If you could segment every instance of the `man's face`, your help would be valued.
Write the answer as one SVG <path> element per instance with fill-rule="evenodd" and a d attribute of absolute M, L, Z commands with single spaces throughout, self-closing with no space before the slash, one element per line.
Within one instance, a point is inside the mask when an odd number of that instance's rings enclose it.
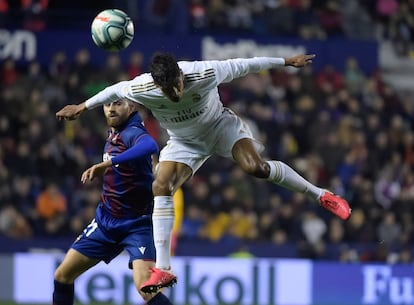
<path fill-rule="evenodd" d="M 116 128 L 124 124 L 127 120 L 129 116 L 132 112 L 132 108 L 128 101 L 126 100 L 121 100 L 117 101 L 106 104 L 103 106 L 104 112 L 108 126 Z"/>
<path fill-rule="evenodd" d="M 172 83 L 165 87 L 161 87 L 161 89 L 166 96 L 172 101 L 175 102 L 179 102 L 183 95 L 184 91 L 184 75 L 182 71 L 180 69 L 180 74 Z"/>

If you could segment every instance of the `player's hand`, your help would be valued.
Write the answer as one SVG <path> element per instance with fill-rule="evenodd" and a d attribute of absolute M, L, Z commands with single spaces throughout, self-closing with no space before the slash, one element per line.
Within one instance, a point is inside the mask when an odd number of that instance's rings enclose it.
<path fill-rule="evenodd" d="M 305 55 L 307 54 L 302 54 L 293 57 L 287 58 L 285 58 L 285 65 L 288 66 L 299 67 L 303 67 L 312 63 L 313 57 L 314 59 L 316 55 L 314 54 Z"/>
<path fill-rule="evenodd" d="M 109 160 L 94 165 L 89 168 L 82 173 L 81 178 L 81 182 L 84 184 L 93 180 L 94 178 L 102 176 L 105 172 L 108 167 L 112 165 L 111 161 Z"/>
<path fill-rule="evenodd" d="M 86 110 L 86 106 L 84 102 L 80 104 L 76 105 L 68 105 L 63 108 L 56 113 L 56 116 L 58 120 L 73 120 L 77 119 L 80 115 L 80 114 Z"/>

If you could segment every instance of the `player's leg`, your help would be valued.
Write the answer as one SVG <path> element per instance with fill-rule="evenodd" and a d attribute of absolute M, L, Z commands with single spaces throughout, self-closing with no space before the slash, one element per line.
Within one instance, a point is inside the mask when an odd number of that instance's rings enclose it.
<path fill-rule="evenodd" d="M 70 249 L 65 256 L 64 260 L 62 262 L 55 271 L 54 278 L 53 305 L 73 305 L 74 299 L 74 282 L 76 278 L 90 268 L 97 264 L 100 261 L 97 259 L 91 259 L 84 255 L 73 249 Z"/>
<path fill-rule="evenodd" d="M 238 140 L 234 145 L 232 152 L 234 160 L 248 174 L 260 178 L 265 178 L 290 190 L 303 193 L 314 199 L 318 199 L 323 194 L 324 190 L 312 184 L 306 180 L 286 164 L 280 161 L 265 161 L 256 150 L 256 149 L 252 140 L 248 138 Z"/>
<path fill-rule="evenodd" d="M 150 270 L 155 266 L 154 262 L 140 259 L 137 259 L 132 262 L 133 273 L 133 277 L 134 283 L 138 291 L 141 295 L 148 305 L 173 305 L 170 301 L 162 292 L 158 291 L 154 293 L 145 293 L 140 290 L 141 285 L 148 280 L 150 276 L 149 270 Z"/>
<path fill-rule="evenodd" d="M 350 214 L 349 204 L 343 199 L 325 190 L 314 185 L 305 179 L 289 166 L 283 162 L 274 160 L 265 161 L 256 150 L 255 144 L 251 138 L 241 138 L 233 145 L 232 152 L 233 158 L 244 171 L 249 174 L 259 178 L 265 178 L 271 182 L 293 191 L 303 193 L 315 200 L 319 201 L 321 205 L 339 217 L 345 220 L 349 218 Z"/>
<path fill-rule="evenodd" d="M 102 217 L 102 204 L 98 204 L 95 217 L 91 222 L 76 239 L 62 262 L 55 271 L 54 280 L 55 286 L 53 296 L 53 305 L 72 305 L 74 293 L 74 282 L 77 277 L 90 268 L 94 266 L 101 261 L 108 263 L 115 257 L 122 252 L 123 248 L 118 243 L 107 237 L 104 233 L 103 228 L 108 231 L 113 229 L 106 223 L 101 221 Z M 109 224 L 113 224 L 112 220 Z"/>
<path fill-rule="evenodd" d="M 170 260 L 171 254 L 171 236 L 174 223 L 174 207 L 173 194 L 180 186 L 192 176 L 192 170 L 187 164 L 170 161 L 161 161 L 158 165 L 155 180 L 153 184 L 154 202 L 153 217 L 152 215 L 153 225 L 153 233 L 156 250 L 156 268 L 152 269 L 151 278 L 141 286 L 141 290 L 146 291 L 151 291 L 160 286 L 165 287 L 169 287 L 176 283 L 176 277 L 170 272 L 171 266 Z"/>

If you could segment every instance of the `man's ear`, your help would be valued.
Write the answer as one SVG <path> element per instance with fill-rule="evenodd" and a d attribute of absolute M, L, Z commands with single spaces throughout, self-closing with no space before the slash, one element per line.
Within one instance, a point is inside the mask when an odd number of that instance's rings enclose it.
<path fill-rule="evenodd" d="M 137 112 L 139 108 L 138 107 L 138 103 L 133 102 L 129 100 L 128 101 L 129 113 Z"/>

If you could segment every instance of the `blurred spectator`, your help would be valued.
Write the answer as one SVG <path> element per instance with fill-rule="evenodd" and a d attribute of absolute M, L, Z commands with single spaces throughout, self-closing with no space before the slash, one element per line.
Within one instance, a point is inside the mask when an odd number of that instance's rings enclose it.
<path fill-rule="evenodd" d="M 401 228 L 400 226 L 396 221 L 395 214 L 390 211 L 386 211 L 388 212 L 384 213 L 382 221 L 379 224 L 377 229 L 378 233 L 378 238 L 380 242 L 380 243 L 384 243 L 386 245 L 393 246 L 398 240 L 398 238 L 401 232 Z"/>
<path fill-rule="evenodd" d="M 51 219 L 65 212 L 67 208 L 66 205 L 66 200 L 65 198 L 54 183 L 49 183 L 45 188 L 38 196 L 36 202 L 36 208 L 39 216 L 45 219 Z"/>
<path fill-rule="evenodd" d="M 101 77 L 103 78 L 103 84 L 110 84 L 114 83 L 119 80 L 121 76 L 124 72 L 124 69 L 122 65 L 120 55 L 117 53 L 109 53 L 106 58 L 106 61 L 104 65 Z M 90 95 L 89 92 L 88 95 Z"/>
<path fill-rule="evenodd" d="M 312 0 L 298 0 L 298 7 L 295 9 L 293 18 L 294 22 L 294 26 L 296 27 L 296 32 L 299 37 L 306 39 L 326 39 L 326 33 L 322 29 L 319 22 L 316 10 L 312 6 Z"/>
<path fill-rule="evenodd" d="M 0 78 L 2 87 L 3 86 L 10 86 L 14 84 L 15 84 L 18 79 L 18 72 L 15 61 L 11 58 L 7 58 L 7 59 L 3 61 L 1 69 L 1 76 Z"/>
<path fill-rule="evenodd" d="M 403 56 L 412 56 L 414 52 L 414 44 L 413 40 L 414 34 L 414 2 L 406 0 L 408 1 L 401 1 L 395 14 L 392 15 L 390 23 L 391 37 L 390 37 L 394 44 L 395 49 L 398 55 Z"/>
<path fill-rule="evenodd" d="M 318 14 L 319 22 L 321 27 L 324 31 L 328 37 L 341 36 L 344 34 L 343 29 L 343 18 L 341 10 L 339 4 L 337 0 L 327 0 L 323 6 L 319 9 Z"/>
<path fill-rule="evenodd" d="M 205 5 L 203 0 L 191 0 L 189 6 L 189 12 L 190 22 L 193 29 L 201 30 L 206 28 L 208 24 L 207 10 L 206 5 Z"/>
<path fill-rule="evenodd" d="M 214 30 L 222 31 L 226 29 L 227 25 L 226 12 L 227 8 L 223 0 L 212 0 L 207 2 L 207 18 L 209 23 L 209 27 Z"/>
<path fill-rule="evenodd" d="M 207 215 L 205 211 L 200 207 L 196 205 L 191 205 L 187 207 L 180 234 L 179 238 L 190 239 L 197 239 L 202 238 L 201 234 L 201 230 L 205 224 Z"/>
<path fill-rule="evenodd" d="M 344 87 L 344 76 L 331 65 L 326 65 L 321 71 L 317 73 L 316 84 L 321 91 L 327 94 L 328 94 L 341 89 Z"/>
<path fill-rule="evenodd" d="M 379 34 L 381 38 L 389 38 L 390 33 L 388 32 L 390 28 L 390 21 L 393 15 L 397 12 L 398 8 L 399 5 L 397 0 L 377 0 L 376 3 L 376 15 L 378 19 Z"/>
<path fill-rule="evenodd" d="M 362 72 L 356 59 L 352 57 L 351 57 L 347 59 L 344 74 L 344 78 L 346 87 L 350 94 L 355 95 L 359 93 L 362 89 L 364 85 L 365 77 L 364 73 Z"/>
<path fill-rule="evenodd" d="M 74 74 L 79 79 L 78 83 L 82 85 L 88 82 L 95 72 L 90 60 L 90 53 L 88 49 L 84 48 L 80 49 L 76 52 L 74 61 L 71 65 L 70 74 Z"/>
<path fill-rule="evenodd" d="M 0 0 L 0 28 L 4 28 L 8 25 L 9 21 L 10 12 L 9 11 L 10 7 L 9 6 L 8 0 Z"/>
<path fill-rule="evenodd" d="M 257 236 L 256 223 L 256 219 L 253 215 L 249 215 L 243 208 L 239 207 L 235 207 L 231 209 L 229 215 L 230 219 L 229 220 L 229 225 L 227 229 L 226 235 L 229 237 L 234 237 L 238 239 L 245 240 L 249 239 L 254 240 Z"/>
<path fill-rule="evenodd" d="M 342 1 L 341 9 L 343 13 L 343 29 L 346 37 L 350 39 L 360 39 L 367 40 L 375 38 L 375 21 L 370 12 L 365 9 L 360 0 L 349 0 L 347 1 Z"/>
<path fill-rule="evenodd" d="M 45 15 L 49 4 L 49 0 L 21 0 L 21 8 L 23 12 L 23 28 L 33 31 L 40 31 L 45 29 L 46 25 L 46 17 Z"/>
<path fill-rule="evenodd" d="M 303 218 L 304 218 L 302 222 L 302 231 L 305 237 L 307 243 L 311 245 L 316 245 L 321 241 L 323 240 L 323 236 L 327 231 L 327 227 L 325 222 L 320 218 L 317 215 L 314 211 L 309 211 L 304 213 Z"/>
<path fill-rule="evenodd" d="M 353 211 L 353 215 L 352 219 L 350 219 L 349 223 L 345 224 L 345 234 L 343 237 L 342 241 L 348 242 L 355 245 L 361 245 L 370 241 L 376 240 L 377 233 L 373 227 L 372 221 L 368 220 L 363 210 L 359 208 L 355 208 Z"/>
<path fill-rule="evenodd" d="M 250 1 L 242 0 L 226 0 L 227 6 L 227 15 L 228 25 L 230 29 L 238 29 L 242 30 L 251 28 L 253 22 L 252 21 L 251 11 L 248 6 Z"/>
<path fill-rule="evenodd" d="M 394 152 L 391 157 L 390 161 L 386 162 L 380 173 L 379 173 L 377 181 L 375 183 L 375 196 L 379 204 L 386 209 L 390 209 L 392 206 L 398 199 L 400 195 L 401 187 L 401 179 L 403 172 L 402 164 L 400 155 Z"/>
<path fill-rule="evenodd" d="M 225 234 L 229 225 L 229 222 L 230 218 L 228 214 L 229 213 L 222 212 L 218 212 L 220 213 L 210 215 L 205 224 L 202 228 L 200 232 L 201 236 L 211 241 L 216 242 L 220 240 Z"/>
<path fill-rule="evenodd" d="M 186 7 L 186 2 L 178 0 L 145 0 L 144 16 L 145 20 L 149 27 L 148 30 L 153 31 L 160 33 L 164 33 L 185 34 L 188 29 L 188 11 Z"/>
<path fill-rule="evenodd" d="M 69 72 L 69 64 L 67 56 L 65 52 L 60 50 L 54 53 L 51 61 L 49 65 L 48 70 L 49 76 L 57 82 L 60 86 L 64 86 L 64 85 L 67 80 L 67 79 Z"/>
<path fill-rule="evenodd" d="M 58 187 L 55 183 L 49 183 L 39 194 L 36 200 L 36 208 L 37 214 L 40 218 L 40 222 L 42 227 L 42 233 L 49 235 L 54 235 L 61 234 L 65 224 L 65 213 L 67 209 L 67 203 L 66 199 L 60 191 Z"/>
<path fill-rule="evenodd" d="M 143 66 L 143 62 L 144 58 L 142 53 L 138 51 L 135 51 L 130 54 L 128 61 L 127 68 L 128 75 L 131 80 L 142 73 Z"/>
<path fill-rule="evenodd" d="M 267 28 L 268 33 L 272 35 L 288 35 L 294 32 L 294 26 L 293 21 L 294 11 L 292 7 L 290 7 L 288 0 L 282 0 L 278 1 L 270 1 L 266 2 L 265 8 L 263 13 L 263 17 L 265 21 Z"/>
<path fill-rule="evenodd" d="M 0 208 L 0 234 L 4 235 L 11 238 L 18 239 L 24 239 L 32 237 L 33 233 L 30 225 L 26 219 L 10 204 L 6 204 L 3 208 Z"/>

